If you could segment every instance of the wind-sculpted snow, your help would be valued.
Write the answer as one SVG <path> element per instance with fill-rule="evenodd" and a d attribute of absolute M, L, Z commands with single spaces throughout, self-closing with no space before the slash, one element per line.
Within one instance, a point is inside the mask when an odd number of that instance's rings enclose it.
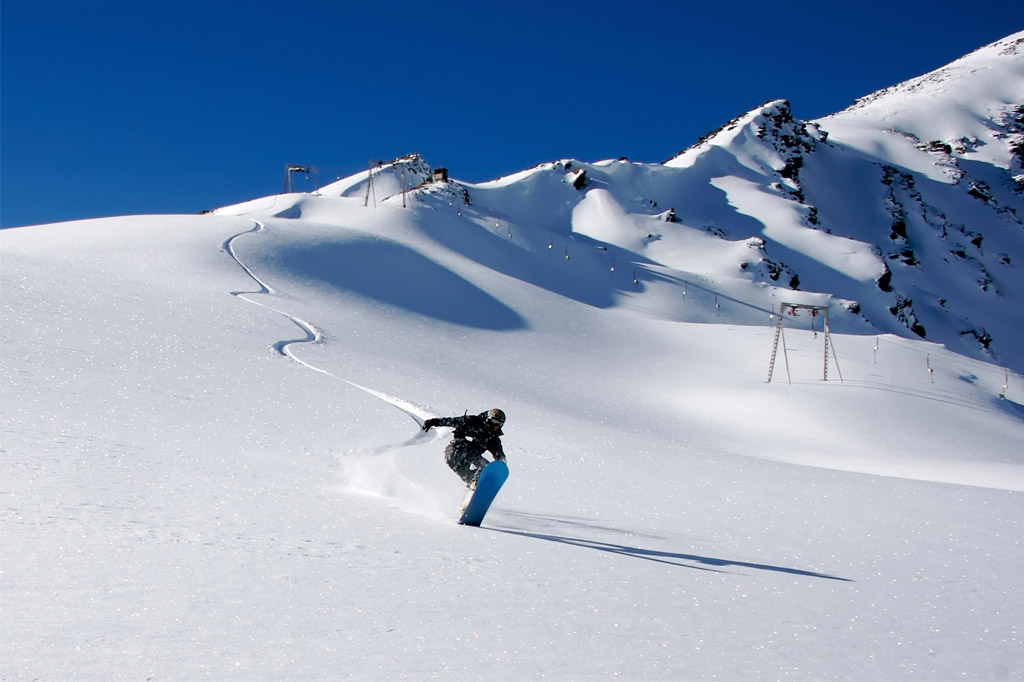
<path fill-rule="evenodd" d="M 463 278 L 410 248 L 393 241 L 363 237 L 335 243 L 325 242 L 285 247 L 277 251 L 275 257 L 279 265 L 297 276 L 339 290 L 350 292 L 382 304 L 441 321 L 474 328 L 504 331 L 522 328 L 526 323 L 515 311 Z"/>
<path fill-rule="evenodd" d="M 870 244 L 808 228 L 801 224 L 800 208 L 792 202 L 780 197 L 765 196 L 762 187 L 736 177 L 724 177 L 712 180 L 712 184 L 725 192 L 731 205 L 739 212 L 764 220 L 763 235 L 793 253 L 799 254 L 853 280 L 872 283 L 885 273 L 885 264 Z"/>

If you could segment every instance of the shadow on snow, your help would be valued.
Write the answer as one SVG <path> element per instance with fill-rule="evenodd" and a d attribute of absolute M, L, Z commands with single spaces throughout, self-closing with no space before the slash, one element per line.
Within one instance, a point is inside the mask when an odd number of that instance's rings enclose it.
<path fill-rule="evenodd" d="M 786 574 L 847 582 L 855 582 L 850 579 L 807 570 L 759 563 L 739 561 L 691 554 L 647 549 L 628 545 L 546 533 L 534 532 L 489 526 L 486 529 L 501 533 L 562 544 L 616 554 L 684 568 L 724 573 L 722 568 L 731 566 Z"/>
<path fill-rule="evenodd" d="M 301 278 L 314 279 L 339 290 L 349 291 L 362 297 L 442 321 L 474 328 L 502 331 L 526 328 L 526 322 L 519 314 L 491 295 L 453 272 L 404 245 L 386 240 L 361 239 L 343 243 L 321 243 L 311 246 L 291 246 L 280 249 L 276 255 L 279 263 Z"/>

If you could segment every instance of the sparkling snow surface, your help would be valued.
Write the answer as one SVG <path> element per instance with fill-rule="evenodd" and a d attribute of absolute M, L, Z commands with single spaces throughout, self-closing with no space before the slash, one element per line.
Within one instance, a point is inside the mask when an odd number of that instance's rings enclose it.
<path fill-rule="evenodd" d="M 880 260 L 862 234 L 799 231 L 800 214 L 756 186 L 756 179 L 709 148 L 673 166 L 561 161 L 468 189 L 470 204 L 450 185 L 428 185 L 404 198 L 393 169 L 380 169 L 379 196 L 366 193 L 366 172 L 309 195 L 270 196 L 203 216 L 132 216 L 2 231 L 2 454 L 0 458 L 0 678 L 61 680 L 790 679 L 1022 679 L 1024 599 L 1018 585 L 1024 558 L 1024 389 L 1019 347 L 1003 346 L 998 365 L 848 312 L 836 289 L 877 293 Z M 503 408 L 510 478 L 479 530 L 454 523 L 463 485 L 442 461 L 449 430 L 419 431 L 424 417 Z M 818 266 L 799 271 L 816 285 L 797 292 L 767 277 L 759 239 L 780 243 Z M 822 317 L 788 317 L 771 384 L 766 379 L 781 303 L 827 305 L 833 329 L 826 382 Z M 699 188 L 680 185 L 686 205 L 652 205 L 683 171 L 709 172 Z M 819 211 L 842 225 L 847 199 L 818 179 Z M 822 179 L 856 161 L 829 149 L 817 157 Z M 1021 292 L 1009 286 L 990 308 L 1009 307 Z M 578 192 L 571 183 L 580 166 L 594 183 Z M 1010 311 L 1004 338 L 1024 338 Z M 1005 236 L 1018 269 L 1024 256 Z M 874 175 L 859 190 L 881 192 Z M 674 207 L 681 223 L 658 217 Z"/>

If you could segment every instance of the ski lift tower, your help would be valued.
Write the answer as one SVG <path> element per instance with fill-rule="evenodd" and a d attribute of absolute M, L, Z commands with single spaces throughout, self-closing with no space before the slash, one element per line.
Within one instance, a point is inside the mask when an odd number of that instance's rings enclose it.
<path fill-rule="evenodd" d="M 287 164 L 285 172 L 284 193 L 293 193 L 293 182 L 292 178 L 294 173 L 298 173 L 305 174 L 307 181 L 312 173 L 314 185 L 314 191 L 318 190 L 318 180 L 316 167 L 310 166 L 304 166 L 292 164 Z"/>
<path fill-rule="evenodd" d="M 784 333 L 784 324 L 786 316 L 797 317 L 800 310 L 808 310 L 811 316 L 813 325 L 813 319 L 819 316 L 823 317 L 823 381 L 828 381 L 829 353 L 830 347 L 841 383 L 843 380 L 830 335 L 828 311 L 828 307 L 815 305 L 783 302 L 780 306 L 778 320 L 774 337 L 767 382 L 771 384 L 780 339 L 781 339 L 788 380 L 792 383 L 789 369 L 788 356 Z"/>

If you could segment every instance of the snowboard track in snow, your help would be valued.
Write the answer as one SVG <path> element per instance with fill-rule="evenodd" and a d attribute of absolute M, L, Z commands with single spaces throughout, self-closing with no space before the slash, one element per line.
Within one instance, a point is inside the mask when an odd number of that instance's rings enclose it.
<path fill-rule="evenodd" d="M 319 329 L 309 322 L 288 312 L 251 298 L 253 296 L 276 296 L 277 292 L 266 282 L 259 278 L 247 264 L 240 259 L 234 249 L 234 241 L 243 236 L 256 234 L 267 229 L 265 223 L 249 218 L 254 223 L 254 227 L 234 235 L 223 242 L 222 248 L 249 277 L 258 285 L 259 289 L 254 291 L 232 291 L 230 295 L 285 317 L 305 333 L 303 338 L 278 341 L 272 344 L 273 349 L 279 354 L 315 372 L 326 375 L 369 394 L 389 404 L 403 412 L 421 426 L 424 420 L 432 415 L 429 411 L 408 401 L 370 388 L 351 381 L 310 363 L 295 355 L 292 345 L 323 343 L 323 336 Z"/>

